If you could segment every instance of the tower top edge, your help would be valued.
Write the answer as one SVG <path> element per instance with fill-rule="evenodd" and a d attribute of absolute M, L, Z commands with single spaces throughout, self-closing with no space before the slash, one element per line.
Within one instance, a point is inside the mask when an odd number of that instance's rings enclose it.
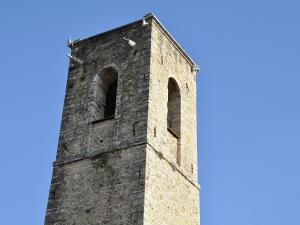
<path fill-rule="evenodd" d="M 160 29 L 161 31 L 183 55 L 193 68 L 199 68 L 198 64 L 193 60 L 181 46 L 177 41 L 166 28 L 162 23 L 156 16 L 156 15 L 152 13 L 149 13 L 144 16 L 145 19 L 150 18 L 153 20 Z M 198 72 L 201 69 L 197 69 Z"/>
<path fill-rule="evenodd" d="M 103 36 L 118 32 L 125 29 L 129 29 L 130 27 L 134 27 L 140 25 L 142 26 L 144 21 L 148 22 L 151 21 L 155 23 L 163 34 L 165 35 L 184 57 L 189 63 L 193 68 L 197 68 L 196 72 L 199 71 L 199 66 L 195 62 L 186 52 L 171 34 L 155 15 L 156 14 L 150 13 L 148 13 L 142 18 L 132 22 L 100 33 L 83 39 L 78 39 L 74 41 L 74 46 L 79 45 L 87 42 L 91 42 Z"/>

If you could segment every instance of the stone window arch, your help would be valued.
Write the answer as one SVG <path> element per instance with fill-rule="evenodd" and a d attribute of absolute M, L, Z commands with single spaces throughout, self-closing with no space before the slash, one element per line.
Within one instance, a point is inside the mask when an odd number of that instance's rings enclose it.
<path fill-rule="evenodd" d="M 179 86 L 174 78 L 169 78 L 168 85 L 168 101 L 167 105 L 168 109 L 167 120 L 167 125 L 168 129 L 172 134 L 178 138 L 180 137 L 181 119 L 181 98 Z"/>
<path fill-rule="evenodd" d="M 176 152 L 176 161 L 179 166 L 181 162 L 181 98 L 179 86 L 174 78 L 169 78 L 168 83 L 168 101 L 167 106 L 168 110 L 167 117 L 167 128 L 170 133 L 176 138 L 176 143 L 177 147 Z"/>
<path fill-rule="evenodd" d="M 117 70 L 113 67 L 106 67 L 99 72 L 94 78 L 91 86 L 90 99 L 89 109 L 91 116 L 92 122 L 102 120 L 111 119 L 115 117 L 116 105 L 117 90 L 118 82 L 118 74 Z"/>

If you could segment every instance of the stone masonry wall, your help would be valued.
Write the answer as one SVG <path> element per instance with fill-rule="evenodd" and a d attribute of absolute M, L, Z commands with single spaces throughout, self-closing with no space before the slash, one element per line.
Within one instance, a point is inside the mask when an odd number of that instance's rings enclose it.
<path fill-rule="evenodd" d="M 188 176 L 195 181 L 197 181 L 197 154 L 196 121 L 196 89 L 195 72 L 191 71 L 191 66 L 178 50 L 154 22 L 152 30 L 151 53 L 151 67 L 149 99 L 148 137 L 148 141 L 155 149 L 159 149 L 169 160 L 176 161 L 172 155 L 173 150 L 169 148 L 175 146 L 172 142 L 174 142 L 174 137 L 172 140 L 170 133 L 167 129 L 167 113 L 168 91 L 168 78 L 173 77 L 176 81 L 180 89 L 181 99 L 181 132 L 180 137 L 181 161 L 180 168 L 183 169 Z M 154 130 L 156 131 L 154 136 Z"/>
<path fill-rule="evenodd" d="M 192 70 L 192 65 L 183 55 L 174 43 L 168 36 L 158 23 L 154 20 L 152 23 L 151 46 L 150 80 L 149 95 L 148 132 L 148 143 L 146 163 L 145 216 L 145 225 L 198 225 L 200 216 L 199 207 L 199 189 L 197 179 L 197 161 L 196 128 L 196 90 L 195 71 Z M 170 77 L 175 79 L 180 89 L 181 101 L 181 123 L 180 146 L 180 166 L 176 161 L 176 138 L 167 130 L 167 123 L 168 81 Z"/>
<path fill-rule="evenodd" d="M 146 137 L 147 133 L 148 94 L 150 66 L 150 56 L 151 26 L 143 27 L 141 20 L 125 26 L 73 43 L 71 55 L 83 61 L 82 66 L 71 59 L 70 64 L 63 113 L 57 155 L 54 167 L 45 222 L 46 225 L 98 225 L 102 224 L 113 225 L 122 225 L 143 224 L 144 181 Z M 92 121 L 89 109 L 89 105 L 92 82 L 95 76 L 104 68 L 111 66 L 118 71 L 118 81 L 115 118 L 109 120 L 101 121 Z M 122 37 L 133 39 L 136 43 L 136 47 L 132 48 Z"/>
<path fill-rule="evenodd" d="M 158 20 L 149 14 L 146 18 L 146 26 L 141 20 L 74 43 L 71 52 L 72 56 L 82 60 L 82 64 L 70 61 L 63 113 L 56 160 L 53 164 L 53 172 L 45 221 L 46 225 L 199 225 L 199 188 L 197 184 L 196 109 L 196 93 L 195 72 L 191 70 L 191 63 L 164 30 Z M 108 67 L 112 68 L 118 72 L 118 80 L 115 117 L 110 119 L 94 121 L 90 108 L 92 81 L 103 69 Z M 168 77 L 173 77 L 179 85 L 181 97 L 181 128 L 180 139 L 176 138 L 167 128 Z M 135 47 L 130 46 L 122 37 L 131 39 L 136 43 Z M 176 162 L 178 142 L 180 145 L 180 164 Z"/>
<path fill-rule="evenodd" d="M 166 160 L 156 151 L 149 145 L 147 149 L 146 170 L 145 198 L 144 225 L 200 225 L 199 202 L 199 189 L 192 184 L 182 174 L 177 171 L 175 167 Z"/>
<path fill-rule="evenodd" d="M 52 184 L 52 189 L 50 193 L 48 207 L 48 215 L 46 219 L 46 224 L 84 225 L 100 225 L 104 224 L 113 225 L 120 225 L 143 224 L 144 194 L 144 176 L 145 154 L 145 145 L 133 147 L 124 150 L 118 150 L 101 154 L 75 162 L 63 165 L 59 165 L 54 168 L 54 174 Z"/>

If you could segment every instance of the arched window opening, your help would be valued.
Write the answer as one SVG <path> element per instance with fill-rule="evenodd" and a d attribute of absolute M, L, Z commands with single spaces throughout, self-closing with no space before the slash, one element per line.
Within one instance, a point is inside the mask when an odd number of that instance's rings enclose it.
<path fill-rule="evenodd" d="M 106 103 L 104 113 L 104 118 L 109 118 L 114 116 L 115 114 L 116 100 L 117 84 L 117 80 L 110 85 L 106 93 Z"/>
<path fill-rule="evenodd" d="M 104 69 L 98 74 L 95 77 L 92 84 L 92 92 L 90 108 L 91 117 L 93 122 L 101 120 L 111 119 L 115 116 L 116 102 L 117 91 L 118 81 L 118 73 L 113 67 L 109 67 Z"/>
<path fill-rule="evenodd" d="M 168 101 L 167 106 L 168 110 L 167 119 L 167 128 L 170 133 L 176 138 L 176 145 L 177 149 L 175 149 L 175 156 L 177 164 L 180 165 L 181 163 L 181 137 L 180 139 L 181 133 L 180 134 L 181 124 L 181 98 L 180 91 L 179 87 L 177 83 L 174 78 L 169 78 L 168 85 Z"/>
<path fill-rule="evenodd" d="M 180 136 L 181 117 L 180 113 L 181 109 L 181 101 L 180 90 L 177 83 L 174 78 L 169 78 L 168 87 L 168 105 L 167 124 L 168 130 L 177 138 L 181 137 Z"/>

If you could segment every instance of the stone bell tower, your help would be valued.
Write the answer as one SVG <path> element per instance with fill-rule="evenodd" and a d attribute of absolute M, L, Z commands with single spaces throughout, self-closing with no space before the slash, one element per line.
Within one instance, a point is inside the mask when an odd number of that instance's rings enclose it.
<path fill-rule="evenodd" d="M 53 172 L 45 221 L 46 225 L 200 225 L 199 200 L 199 187 L 197 183 L 196 109 L 196 75 L 198 67 L 153 14 L 147 14 L 143 19 L 85 39 L 68 42 L 71 49 L 67 85 L 56 160 L 53 164 Z"/>

